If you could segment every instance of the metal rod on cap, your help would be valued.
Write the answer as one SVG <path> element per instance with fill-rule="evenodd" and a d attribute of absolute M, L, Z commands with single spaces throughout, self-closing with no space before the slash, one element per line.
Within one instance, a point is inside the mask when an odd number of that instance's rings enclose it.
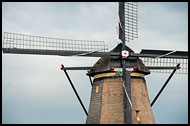
<path fill-rule="evenodd" d="M 171 74 L 163 86 L 158 93 L 154 99 L 151 104 L 151 108 L 159 96 L 162 92 L 163 90 L 166 86 L 169 81 L 174 74 L 177 69 L 178 69 L 180 64 L 176 64 L 178 65 L 176 66 Z"/>
<path fill-rule="evenodd" d="M 60 69 L 63 70 L 64 70 L 65 74 L 66 74 L 67 78 L 69 81 L 78 99 L 86 115 L 88 116 L 88 114 L 79 96 L 70 78 L 66 70 L 64 69 Z M 61 64 L 62 68 L 64 68 L 63 64 Z"/>

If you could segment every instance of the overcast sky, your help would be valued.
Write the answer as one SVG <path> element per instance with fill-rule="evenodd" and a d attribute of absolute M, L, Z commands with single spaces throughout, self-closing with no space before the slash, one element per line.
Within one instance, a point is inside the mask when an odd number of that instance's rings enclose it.
<path fill-rule="evenodd" d="M 86 122 L 86 116 L 75 95 L 63 71 L 60 70 L 60 64 L 67 66 L 91 66 L 100 58 L 50 56 L 11 54 L 2 54 L 2 123 L 65 123 L 69 124 L 82 123 Z M 45 3 L 4 2 L 2 5 L 2 31 L 25 34 L 67 39 L 97 40 L 105 41 L 110 50 L 120 42 L 117 38 L 116 32 L 116 28 L 118 21 L 118 3 L 94 3 L 96 2 L 86 3 L 81 2 L 75 3 L 61 3 L 57 2 Z M 136 52 L 140 52 L 143 49 L 161 49 L 183 51 L 188 51 L 188 3 L 183 2 L 177 3 L 156 3 L 158 2 L 151 3 L 147 2 L 143 3 L 138 3 L 139 11 L 138 15 L 139 35 L 137 39 L 126 44 Z M 152 108 L 156 123 L 188 123 L 188 81 L 187 74 L 175 74 Z M 91 87 L 89 79 L 86 75 L 86 71 L 68 71 L 68 72 L 87 110 L 89 106 Z M 163 74 L 153 73 L 145 77 L 147 85 L 151 102 L 169 76 L 169 74 Z"/>

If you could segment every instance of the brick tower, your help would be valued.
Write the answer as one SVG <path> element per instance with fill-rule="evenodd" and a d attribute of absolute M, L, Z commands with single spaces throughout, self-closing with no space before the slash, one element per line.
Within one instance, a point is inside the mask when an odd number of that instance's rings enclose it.
<path fill-rule="evenodd" d="M 112 66 L 116 67 L 120 63 L 116 60 L 114 60 L 114 57 L 108 57 L 104 58 L 100 58 L 93 67 L 96 67 L 96 70 L 94 70 L 88 71 L 88 74 L 94 77 L 92 89 L 91 94 L 90 104 L 87 118 L 86 123 L 89 124 L 125 124 L 126 122 L 126 114 L 125 114 L 127 110 L 125 104 L 126 99 L 123 84 L 122 76 L 116 71 L 114 71 L 110 69 Z M 130 60 L 130 62 L 138 63 L 139 65 L 139 70 L 137 71 L 133 71 L 129 74 L 130 78 L 131 94 L 129 94 L 131 98 L 132 106 L 131 116 L 132 120 L 132 124 L 154 124 L 155 122 L 153 115 L 151 106 L 146 85 L 146 80 L 145 82 L 144 76 L 150 73 L 148 70 L 141 61 L 141 60 L 137 58 L 137 59 Z M 119 52 L 121 49 L 122 44 L 120 44 L 115 48 L 110 52 Z M 132 53 L 132 50 L 126 46 L 127 50 Z M 138 61 L 136 62 L 133 61 Z"/>

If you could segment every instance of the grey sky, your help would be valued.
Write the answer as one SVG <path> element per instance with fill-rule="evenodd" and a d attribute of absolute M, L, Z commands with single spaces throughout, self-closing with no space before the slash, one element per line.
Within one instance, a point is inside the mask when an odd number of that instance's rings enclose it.
<path fill-rule="evenodd" d="M 99 58 L 47 56 L 12 54 L 2 54 L 2 122 L 5 123 L 85 123 L 86 117 L 64 73 L 60 69 L 60 64 L 67 66 L 92 66 Z M 116 46 L 119 41 L 116 35 L 116 28 L 118 20 L 118 3 L 85 3 L 81 2 L 75 3 L 39 3 L 4 2 L 2 5 L 2 32 L 9 32 L 61 38 L 89 40 L 102 40 L 106 42 L 110 49 Z M 141 49 L 162 49 L 184 51 L 188 51 L 188 3 L 181 2 L 179 3 L 151 3 L 147 2 L 138 4 L 139 10 L 139 38 L 126 44 L 136 52 L 140 52 Z M 188 123 L 188 82 L 187 75 L 183 75 L 175 74 L 153 107 L 153 113 L 157 123 Z M 68 71 L 77 90 L 87 110 L 89 106 L 91 87 L 90 83 L 85 71 Z M 146 81 L 151 102 L 163 84 L 169 76 L 169 74 L 161 74 L 153 73 L 150 75 L 146 76 Z"/>

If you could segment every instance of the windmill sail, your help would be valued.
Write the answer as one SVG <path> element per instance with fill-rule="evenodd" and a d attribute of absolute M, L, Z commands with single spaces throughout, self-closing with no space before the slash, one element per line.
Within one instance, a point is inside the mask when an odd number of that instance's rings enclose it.
<path fill-rule="evenodd" d="M 63 39 L 53 38 L 38 36 L 27 35 L 12 33 L 6 32 L 4 33 L 3 42 L 3 48 L 2 48 L 4 53 L 8 53 L 25 54 L 30 54 L 47 55 L 51 55 L 70 56 L 87 56 L 102 57 L 112 55 L 109 53 L 107 53 L 108 49 L 108 46 L 103 42 L 105 41 L 97 41 L 81 40 Z"/>
<path fill-rule="evenodd" d="M 176 74 L 188 74 L 188 59 L 182 59 L 166 58 L 152 58 L 142 57 L 140 58 L 143 62 L 148 68 L 151 71 L 149 72 L 156 73 L 171 73 L 175 67 L 179 62 L 180 65 L 180 70 L 179 68 L 176 72 Z"/>
<path fill-rule="evenodd" d="M 188 72 L 188 52 L 186 51 L 180 51 L 162 50 L 147 50 L 143 49 L 140 53 L 139 56 L 142 60 L 144 64 L 148 67 L 151 72 L 158 73 L 171 73 L 177 64 L 180 63 L 180 69 L 179 69 L 175 72 L 178 74 L 187 74 Z"/>
<path fill-rule="evenodd" d="M 143 54 L 145 58 L 147 56 L 154 58 L 167 58 L 182 59 L 188 59 L 188 52 L 186 51 L 178 51 L 164 50 L 152 50 L 148 49 L 150 50 L 145 49 L 141 49 L 143 50 L 139 53 L 142 54 L 139 56 L 143 56 Z"/>
<path fill-rule="evenodd" d="M 123 43 L 123 41 L 128 42 L 133 39 L 138 37 L 138 6 L 137 2 L 119 2 L 119 38 Z"/>

